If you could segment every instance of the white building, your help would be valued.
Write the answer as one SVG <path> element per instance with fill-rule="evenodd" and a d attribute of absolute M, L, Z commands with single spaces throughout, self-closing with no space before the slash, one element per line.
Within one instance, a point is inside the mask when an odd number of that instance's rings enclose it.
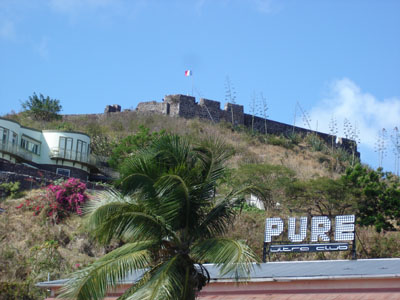
<path fill-rule="evenodd" d="M 22 126 L 17 122 L 0 117 L 0 158 L 15 163 L 20 163 L 35 168 L 50 171 L 61 175 L 74 177 L 87 180 L 92 170 L 96 170 L 96 161 L 94 157 L 90 155 L 90 137 L 84 133 L 60 131 L 56 130 L 38 130 Z"/>

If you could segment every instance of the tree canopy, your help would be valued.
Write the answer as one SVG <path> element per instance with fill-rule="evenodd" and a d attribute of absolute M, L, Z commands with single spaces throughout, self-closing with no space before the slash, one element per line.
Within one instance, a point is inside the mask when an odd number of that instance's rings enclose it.
<path fill-rule="evenodd" d="M 347 169 L 345 174 L 341 179 L 346 185 L 349 191 L 356 200 L 357 215 L 360 225 L 366 226 L 373 225 L 378 232 L 382 230 L 395 230 L 400 224 L 400 181 L 398 177 L 389 172 L 383 172 L 381 167 L 376 170 L 372 170 L 357 163 L 355 167 Z"/>
<path fill-rule="evenodd" d="M 224 163 L 229 156 L 223 143 L 208 141 L 196 146 L 190 144 L 186 139 L 173 135 L 163 135 L 148 147 L 137 152 L 126 160 L 122 166 L 120 185 L 124 194 L 113 191 L 103 192 L 94 200 L 90 201 L 87 209 L 89 227 L 97 241 L 107 244 L 114 239 L 122 239 L 124 244 L 101 258 L 91 265 L 73 274 L 64 289 L 62 297 L 78 299 L 102 299 L 109 287 L 114 287 L 129 274 L 141 268 L 145 273 L 137 283 L 126 291 L 122 299 L 195 299 L 197 293 L 207 282 L 207 272 L 201 263 L 210 262 L 218 265 L 222 274 L 232 273 L 245 278 L 258 258 L 244 242 L 222 237 L 227 230 L 236 212 L 234 208 L 240 205 L 244 199 L 244 193 L 252 189 L 248 187 L 233 190 L 225 195 L 216 194 L 217 182 L 224 176 L 225 170 Z"/>
<path fill-rule="evenodd" d="M 37 120 L 49 121 L 55 119 L 59 117 L 58 113 L 62 110 L 62 106 L 60 104 L 60 100 L 52 99 L 48 96 L 46 97 L 41 94 L 40 93 L 38 97 L 36 93 L 33 93 L 33 95 L 29 97 L 29 99 L 25 101 L 21 104 L 24 111 L 30 116 Z"/>
<path fill-rule="evenodd" d="M 350 213 L 356 214 L 358 223 L 362 226 L 374 226 L 377 231 L 386 230 L 397 230 L 400 223 L 400 182 L 399 177 L 395 176 L 389 172 L 383 172 L 381 168 L 374 170 L 357 163 L 354 167 L 349 167 L 346 171 L 344 175 L 337 179 L 321 178 L 313 179 L 306 181 L 296 181 L 287 185 L 286 190 L 287 199 L 289 208 L 295 211 L 307 211 L 309 215 L 318 214 L 331 216 Z"/>

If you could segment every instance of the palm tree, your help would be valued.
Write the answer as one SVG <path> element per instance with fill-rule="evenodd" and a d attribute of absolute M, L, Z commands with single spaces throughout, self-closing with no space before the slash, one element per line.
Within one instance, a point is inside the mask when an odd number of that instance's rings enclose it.
<path fill-rule="evenodd" d="M 248 246 L 242 242 L 223 237 L 237 210 L 233 210 L 244 200 L 243 195 L 248 188 L 232 191 L 223 197 L 216 193 L 217 182 L 223 177 L 225 170 L 223 165 L 229 156 L 224 145 L 218 142 L 206 142 L 194 148 L 186 139 L 173 135 L 166 135 L 161 137 L 150 146 L 125 162 L 121 172 L 121 186 L 123 194 L 113 191 L 102 192 L 87 208 L 90 229 L 98 241 L 107 244 L 113 239 L 120 239 L 124 242 L 122 246 L 105 255 L 89 266 L 74 273 L 64 288 L 61 297 L 77 299 L 100 299 L 105 296 L 107 289 L 113 288 L 127 276 L 136 270 L 143 269 L 145 273 L 138 282 L 125 292 L 119 299 L 195 299 L 198 292 L 209 280 L 208 274 L 202 263 L 209 262 L 217 264 L 220 268 L 221 275 L 232 273 L 238 278 L 248 275 L 253 265 L 258 259 Z"/>

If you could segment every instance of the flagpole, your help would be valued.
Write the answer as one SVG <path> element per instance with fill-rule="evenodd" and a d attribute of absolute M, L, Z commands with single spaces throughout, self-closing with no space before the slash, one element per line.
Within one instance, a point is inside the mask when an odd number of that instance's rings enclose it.
<path fill-rule="evenodd" d="M 186 70 L 185 72 L 185 76 L 188 77 L 192 77 L 192 85 L 191 96 L 194 96 L 194 82 L 192 70 L 188 69 L 190 70 Z"/>

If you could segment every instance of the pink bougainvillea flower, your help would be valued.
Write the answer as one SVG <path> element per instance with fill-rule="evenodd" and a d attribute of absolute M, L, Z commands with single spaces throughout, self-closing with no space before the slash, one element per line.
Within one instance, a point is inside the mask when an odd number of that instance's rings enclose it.
<path fill-rule="evenodd" d="M 38 215 L 43 209 L 48 210 L 47 217 L 51 217 L 53 221 L 57 223 L 68 216 L 71 213 L 82 214 L 82 210 L 81 205 L 86 202 L 89 198 L 86 192 L 86 185 L 78 180 L 73 178 L 71 178 L 59 184 L 50 184 L 44 188 L 46 192 L 33 199 L 27 199 L 25 206 L 34 212 L 34 215 Z"/>

